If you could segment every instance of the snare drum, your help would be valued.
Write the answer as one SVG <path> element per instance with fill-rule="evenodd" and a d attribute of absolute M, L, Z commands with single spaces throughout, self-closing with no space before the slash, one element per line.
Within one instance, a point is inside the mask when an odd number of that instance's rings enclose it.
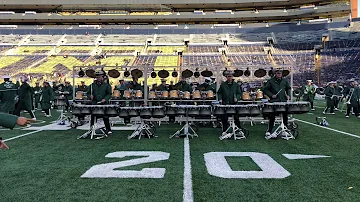
<path fill-rule="evenodd" d="M 184 93 L 183 91 L 183 97 L 181 98 L 186 99 L 190 99 L 190 92 L 189 91 L 185 91 Z"/>
<path fill-rule="evenodd" d="M 214 92 L 211 90 L 210 90 L 206 92 L 206 98 L 209 99 L 213 99 L 214 97 Z"/>
<path fill-rule="evenodd" d="M 143 94 L 141 90 L 137 90 L 135 94 L 135 98 L 142 98 L 143 96 Z"/>
<path fill-rule="evenodd" d="M 120 98 L 121 96 L 120 91 L 118 90 L 114 90 L 113 93 L 112 97 L 116 98 Z"/>
<path fill-rule="evenodd" d="M 129 90 L 125 90 L 124 93 L 123 97 L 126 99 L 130 99 L 131 97 L 131 92 Z"/>
<path fill-rule="evenodd" d="M 179 95 L 177 90 L 171 90 L 170 93 L 170 98 L 174 99 L 179 98 Z"/>
<path fill-rule="evenodd" d="M 169 92 L 167 91 L 162 91 L 161 94 L 161 98 L 168 98 L 169 96 Z"/>
<path fill-rule="evenodd" d="M 242 96 L 242 100 L 247 101 L 251 100 L 251 97 L 249 92 L 243 92 Z"/>
<path fill-rule="evenodd" d="M 148 98 L 151 99 L 156 99 L 157 95 L 156 97 L 156 92 L 154 91 L 150 91 L 149 94 Z"/>
<path fill-rule="evenodd" d="M 259 100 L 263 99 L 263 92 L 261 91 L 257 91 L 256 95 L 256 99 Z"/>
<path fill-rule="evenodd" d="M 75 99 L 82 100 L 80 99 L 84 99 L 84 92 L 82 91 L 77 91 L 76 94 Z"/>
<path fill-rule="evenodd" d="M 65 106 L 66 104 L 66 98 L 62 95 L 63 96 L 59 96 L 56 101 L 55 105 L 58 106 Z"/>
<path fill-rule="evenodd" d="M 301 114 L 306 113 L 310 111 L 310 103 L 308 102 L 287 102 L 287 109 L 289 114 Z"/>
<path fill-rule="evenodd" d="M 195 90 L 192 94 L 192 99 L 201 99 L 201 94 L 199 90 Z"/>

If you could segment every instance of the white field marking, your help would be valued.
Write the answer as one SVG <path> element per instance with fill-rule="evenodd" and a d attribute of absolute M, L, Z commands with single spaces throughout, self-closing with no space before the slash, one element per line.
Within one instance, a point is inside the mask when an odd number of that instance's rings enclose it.
<path fill-rule="evenodd" d="M 11 141 L 12 140 L 26 136 L 37 133 L 43 131 L 41 130 L 37 130 L 35 131 L 34 131 L 27 133 L 17 136 L 7 139 L 3 140 L 3 142 Z"/>
<path fill-rule="evenodd" d="M 360 136 L 349 133 L 342 131 L 334 129 L 327 127 L 322 126 L 309 122 L 298 119 L 294 119 L 300 122 L 304 123 L 318 127 L 329 130 L 335 132 L 343 134 L 357 138 L 360 138 Z"/>
<path fill-rule="evenodd" d="M 314 106 L 314 108 L 324 109 L 322 111 L 326 108 L 324 107 Z M 342 112 L 346 112 L 346 110 L 344 110 L 338 109 L 340 110 L 336 110 Z"/>
<path fill-rule="evenodd" d="M 307 159 L 322 158 L 327 158 L 332 156 L 318 155 L 311 155 L 295 154 L 281 154 L 288 159 L 292 160 L 301 159 Z"/>
<path fill-rule="evenodd" d="M 186 202 L 193 202 L 194 200 L 193 196 L 192 181 L 191 167 L 190 150 L 189 138 L 184 138 L 184 182 L 183 201 Z"/>

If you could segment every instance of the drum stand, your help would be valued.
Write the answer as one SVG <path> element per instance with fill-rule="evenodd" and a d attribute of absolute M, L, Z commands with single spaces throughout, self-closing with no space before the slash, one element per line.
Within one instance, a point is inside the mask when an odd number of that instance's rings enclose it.
<path fill-rule="evenodd" d="M 70 119 L 65 115 L 64 114 L 64 106 L 58 106 L 58 107 L 60 110 L 60 115 L 56 121 L 56 123 L 59 123 L 57 124 L 64 122 L 64 123 Z"/>
<path fill-rule="evenodd" d="M 108 136 L 106 134 L 104 128 L 101 128 L 97 127 L 96 122 L 97 120 L 95 116 L 95 122 L 93 126 L 90 126 L 90 130 L 86 132 L 82 135 L 77 138 L 78 139 L 87 138 L 90 134 L 90 139 L 94 139 L 95 136 L 100 136 L 95 138 L 96 139 L 101 139 Z M 101 134 L 96 133 L 97 128 L 98 129 L 100 129 Z"/>
<path fill-rule="evenodd" d="M 188 113 L 186 109 L 185 124 L 185 125 L 179 130 L 169 137 L 170 139 L 174 137 L 178 137 L 182 134 L 181 132 L 183 131 L 183 134 L 187 137 L 185 138 L 189 138 L 189 135 L 192 139 L 194 136 L 198 137 L 197 133 L 195 131 L 191 126 L 189 122 Z"/>
<path fill-rule="evenodd" d="M 282 114 L 280 116 L 281 122 L 280 124 L 273 133 L 274 134 L 276 134 L 276 137 L 282 136 L 280 137 L 286 140 L 293 139 L 295 139 L 295 138 L 289 129 L 285 125 L 283 121 Z"/>
<path fill-rule="evenodd" d="M 236 126 L 234 118 L 230 117 L 229 121 L 230 125 L 228 129 L 224 132 L 222 133 L 227 133 L 219 137 L 220 140 L 227 139 L 232 137 L 235 139 L 233 140 L 246 139 L 246 136 L 242 129 L 237 126 Z"/>
<path fill-rule="evenodd" d="M 142 118 L 141 121 L 141 122 L 138 128 L 129 136 L 128 135 L 128 139 L 131 139 L 137 137 L 135 136 L 139 136 L 139 138 L 140 140 L 142 136 L 146 136 L 150 139 L 151 137 L 155 137 L 153 133 L 150 130 L 151 127 L 146 123 L 145 122 Z"/>

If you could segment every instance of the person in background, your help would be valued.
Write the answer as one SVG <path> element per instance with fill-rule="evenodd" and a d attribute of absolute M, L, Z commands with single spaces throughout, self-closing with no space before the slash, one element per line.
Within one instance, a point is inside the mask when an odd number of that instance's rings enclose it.
<path fill-rule="evenodd" d="M 67 82 L 66 80 L 65 85 L 62 89 L 61 92 L 66 94 L 64 94 L 64 95 L 66 99 L 66 105 L 65 110 L 68 111 L 69 111 L 70 103 L 69 105 L 69 100 L 72 100 L 73 96 L 73 88 L 68 80 Z"/>
<path fill-rule="evenodd" d="M 334 99 L 335 87 L 336 82 L 334 81 L 330 81 L 324 92 L 326 100 L 326 107 L 323 112 L 325 115 L 330 108 L 330 114 L 335 114 L 334 107 L 335 109 L 335 103 Z"/>
<path fill-rule="evenodd" d="M 39 82 L 36 82 L 35 87 L 33 87 L 34 97 L 34 108 L 35 110 L 38 109 L 40 103 L 40 99 L 42 91 L 42 89 L 39 84 Z"/>
<path fill-rule="evenodd" d="M 303 97 L 303 101 L 307 101 L 310 102 L 311 106 L 311 110 L 313 111 L 315 110 L 314 107 L 315 90 L 314 86 L 312 84 L 312 80 L 307 80 L 307 85 L 305 85 L 302 89 Z"/>
<path fill-rule="evenodd" d="M 16 100 L 18 88 L 19 86 L 11 81 L 10 80 L 10 76 L 6 76 L 8 75 L 4 76 L 3 75 L 4 83 L 0 84 L 0 111 L 3 112 L 13 114 L 13 113 L 15 109 Z"/>
<path fill-rule="evenodd" d="M 20 116 L 21 109 L 22 110 L 26 110 L 30 115 L 33 120 L 36 120 L 35 114 L 33 113 L 32 108 L 32 97 L 31 97 L 33 89 L 32 89 L 28 83 L 27 84 L 28 79 L 24 77 L 23 79 L 22 77 L 22 84 L 19 89 L 18 92 L 19 96 L 19 100 L 15 109 L 14 114 L 15 115 Z"/>
<path fill-rule="evenodd" d="M 40 100 L 41 105 L 42 109 L 45 113 L 45 117 L 51 117 L 50 109 L 51 109 L 52 102 L 54 99 L 54 95 L 53 88 L 50 87 L 49 82 L 45 81 L 43 84 L 42 94 Z"/>

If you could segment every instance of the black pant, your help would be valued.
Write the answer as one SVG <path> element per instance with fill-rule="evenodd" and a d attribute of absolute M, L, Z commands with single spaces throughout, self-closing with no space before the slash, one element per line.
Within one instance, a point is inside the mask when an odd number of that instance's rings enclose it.
<path fill-rule="evenodd" d="M 330 113 L 334 113 L 334 106 L 329 107 L 327 106 L 324 110 L 324 111 L 326 114 L 329 108 L 330 108 Z"/>
<path fill-rule="evenodd" d="M 314 109 L 314 102 L 310 102 L 311 108 L 312 109 Z"/>
<path fill-rule="evenodd" d="M 21 110 L 25 109 L 24 103 L 20 100 L 19 101 L 16 106 L 14 113 L 14 115 L 19 116 L 20 116 L 20 114 Z M 33 112 L 31 110 L 27 109 L 25 110 L 30 114 L 31 118 L 35 118 L 35 116 Z"/>
<path fill-rule="evenodd" d="M 339 108 L 339 104 L 340 100 L 339 98 L 334 98 L 334 106 L 335 108 Z"/>
<path fill-rule="evenodd" d="M 90 126 L 93 126 L 95 122 L 96 119 L 99 118 L 103 118 L 104 123 L 105 125 L 105 129 L 106 127 L 107 132 L 111 131 L 109 119 L 109 117 L 105 116 L 101 116 L 91 115 L 91 119 Z"/>
<path fill-rule="evenodd" d="M 42 111 L 44 111 L 46 115 L 50 115 L 50 109 L 45 109 Z"/>
<path fill-rule="evenodd" d="M 269 116 L 269 122 L 267 132 L 273 133 L 272 132 L 274 127 L 276 116 L 276 114 L 272 113 Z M 282 112 L 284 113 L 280 113 L 282 114 L 282 118 L 285 126 L 287 127 L 288 125 L 288 113 L 286 112 Z"/>
<path fill-rule="evenodd" d="M 221 116 L 222 126 L 222 132 L 225 132 L 229 127 L 228 118 L 233 115 L 225 114 Z M 235 123 L 236 126 L 240 128 L 241 128 L 239 119 L 239 115 L 238 114 L 234 114 L 233 116 Z"/>
<path fill-rule="evenodd" d="M 359 107 L 358 106 L 356 107 L 352 107 L 352 105 L 347 105 L 346 117 L 347 116 L 349 116 L 351 112 L 351 109 L 353 109 L 353 111 L 355 114 L 355 116 L 359 116 Z"/>

